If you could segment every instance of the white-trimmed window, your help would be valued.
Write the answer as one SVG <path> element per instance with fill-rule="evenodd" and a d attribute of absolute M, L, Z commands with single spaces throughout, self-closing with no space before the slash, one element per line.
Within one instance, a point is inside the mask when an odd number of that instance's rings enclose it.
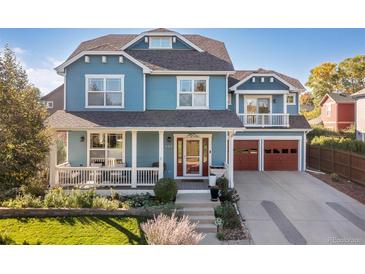
<path fill-rule="evenodd" d="M 86 91 L 85 95 L 86 97 L 86 107 L 93 108 L 124 108 L 124 75 L 86 75 L 86 83 L 85 81 Z"/>
<path fill-rule="evenodd" d="M 89 134 L 89 160 L 90 166 L 104 166 L 113 167 L 124 165 L 125 161 L 124 144 L 124 133 L 110 132 L 105 132 L 101 133 L 97 132 L 94 132 Z"/>
<path fill-rule="evenodd" d="M 296 103 L 296 98 L 295 94 L 288 94 L 287 97 L 287 105 L 295 105 Z"/>
<path fill-rule="evenodd" d="M 49 109 L 53 109 L 53 101 L 45 101 L 43 102 L 46 108 Z"/>
<path fill-rule="evenodd" d="M 209 99 L 209 77 L 177 77 L 177 107 L 180 108 L 198 108 L 196 109 L 208 108 L 209 104 L 208 105 Z"/>
<path fill-rule="evenodd" d="M 161 36 L 163 37 L 150 37 L 149 40 L 149 48 L 152 49 L 171 49 L 172 47 L 172 37 L 167 37 Z"/>
<path fill-rule="evenodd" d="M 271 113 L 272 107 L 272 97 L 270 96 L 253 96 L 248 95 L 244 96 L 244 113 L 249 114 L 255 114 L 259 113 L 262 114 Z"/>

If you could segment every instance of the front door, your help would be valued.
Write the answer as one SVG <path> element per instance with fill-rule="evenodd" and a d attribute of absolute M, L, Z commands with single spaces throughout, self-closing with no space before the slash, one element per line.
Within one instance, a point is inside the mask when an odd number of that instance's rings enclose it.
<path fill-rule="evenodd" d="M 184 153 L 185 151 L 184 164 L 184 176 L 201 176 L 202 174 L 202 163 L 201 158 L 202 144 L 201 139 L 185 139 L 185 146 Z"/>

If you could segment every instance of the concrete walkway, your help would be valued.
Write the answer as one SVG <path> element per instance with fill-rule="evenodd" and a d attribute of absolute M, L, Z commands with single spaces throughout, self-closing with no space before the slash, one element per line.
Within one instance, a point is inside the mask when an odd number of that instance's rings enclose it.
<path fill-rule="evenodd" d="M 235 187 L 240 195 L 239 207 L 247 221 L 246 223 L 255 244 L 365 244 L 365 206 L 357 201 L 308 174 L 299 172 L 265 172 L 246 171 L 242 172 L 235 172 Z"/>

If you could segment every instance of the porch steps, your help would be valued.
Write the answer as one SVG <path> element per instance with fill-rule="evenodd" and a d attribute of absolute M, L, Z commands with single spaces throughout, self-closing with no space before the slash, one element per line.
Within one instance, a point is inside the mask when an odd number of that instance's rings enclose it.
<path fill-rule="evenodd" d="M 188 215 L 191 221 L 197 223 L 196 230 L 203 233 L 214 233 L 218 230 L 215 224 L 214 209 L 220 203 L 210 201 L 210 194 L 201 193 L 199 194 L 178 194 L 177 199 L 175 204 L 180 207 L 179 212 L 184 215 Z"/>

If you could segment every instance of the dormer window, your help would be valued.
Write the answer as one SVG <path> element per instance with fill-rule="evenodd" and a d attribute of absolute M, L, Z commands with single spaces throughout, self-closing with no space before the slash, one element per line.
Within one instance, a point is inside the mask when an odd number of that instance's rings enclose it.
<path fill-rule="evenodd" d="M 152 49 L 171 49 L 172 47 L 172 37 L 150 37 L 149 40 L 149 48 Z"/>

